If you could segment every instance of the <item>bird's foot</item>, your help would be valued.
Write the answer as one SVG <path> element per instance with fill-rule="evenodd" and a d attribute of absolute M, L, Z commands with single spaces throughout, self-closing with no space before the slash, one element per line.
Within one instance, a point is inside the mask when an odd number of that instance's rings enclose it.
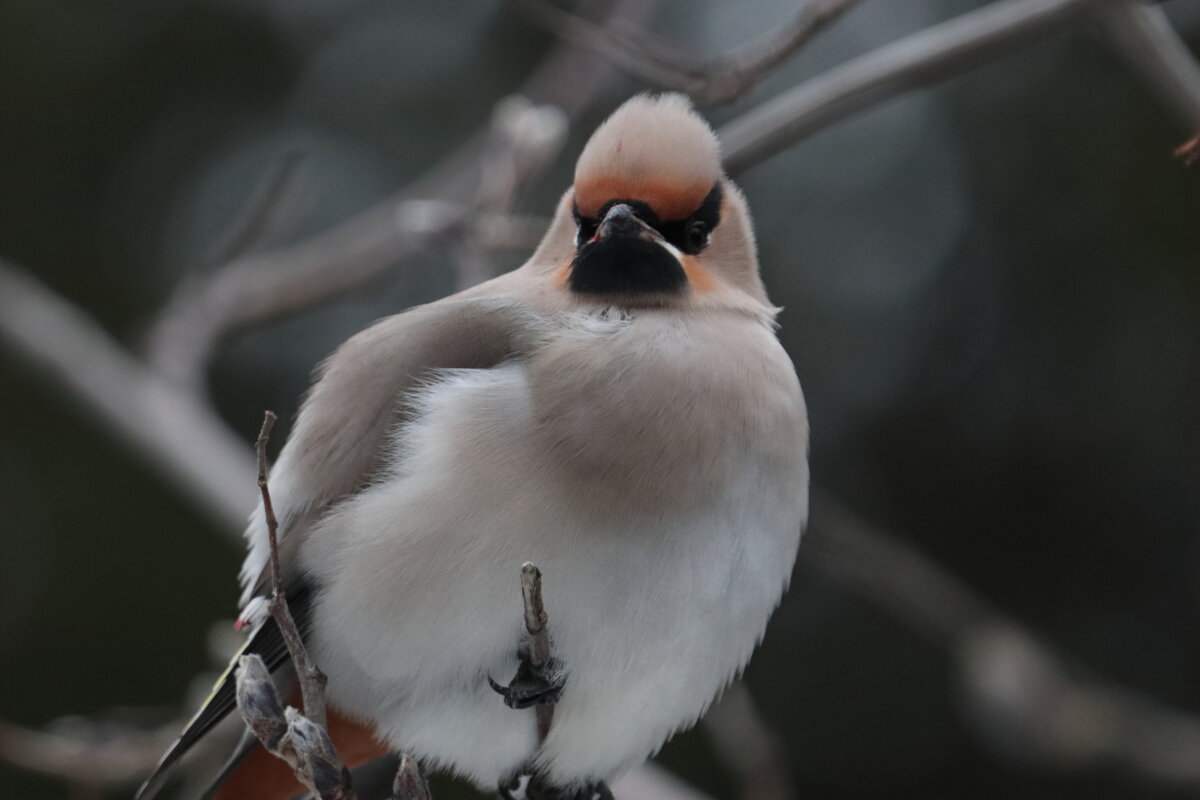
<path fill-rule="evenodd" d="M 501 782 L 499 792 L 503 800 L 615 800 L 612 792 L 603 781 L 565 789 L 549 785 L 542 776 L 523 774 Z"/>
<path fill-rule="evenodd" d="M 523 658 L 516 674 L 508 686 L 503 686 L 488 676 L 488 681 L 492 688 L 503 697 L 506 705 L 515 709 L 523 709 L 540 704 L 551 704 L 558 701 L 566 681 L 566 674 L 557 660 L 552 659 L 543 667 L 535 667 Z"/>

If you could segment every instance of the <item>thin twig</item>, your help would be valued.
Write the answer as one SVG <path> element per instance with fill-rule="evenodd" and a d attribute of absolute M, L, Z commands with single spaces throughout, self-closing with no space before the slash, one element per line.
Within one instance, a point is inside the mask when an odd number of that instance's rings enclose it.
<path fill-rule="evenodd" d="M 527 634 L 526 646 L 523 651 L 527 656 L 530 666 L 539 671 L 545 670 L 551 659 L 551 647 L 547 623 L 548 617 L 543 605 L 541 573 L 537 566 L 527 561 L 521 568 L 521 583 L 525 625 Z M 537 720 L 539 744 L 544 743 L 549 733 L 553 718 L 554 703 L 538 703 L 535 707 Z"/>
<path fill-rule="evenodd" d="M 1062 30 L 1081 10 L 1106 0 L 999 0 L 854 59 L 777 96 L 722 127 L 720 132 L 727 171 L 735 175 L 809 136 L 857 112 L 879 104 L 892 97 L 948 79 Z"/>
<path fill-rule="evenodd" d="M 729 103 L 745 95 L 772 70 L 784 62 L 823 29 L 862 0 L 808 0 L 788 23 L 774 27 L 761 37 L 717 57 L 702 57 L 686 52 L 677 45 L 621 20 L 602 25 L 556 7 L 543 0 L 514 0 L 526 15 L 564 40 L 597 53 L 633 75 L 661 88 L 684 92 L 704 103 Z"/>
<path fill-rule="evenodd" d="M 304 712 L 307 717 L 322 728 L 326 727 L 326 708 L 325 687 L 327 678 L 310 657 L 288 607 L 279 559 L 277 532 L 278 527 L 268 486 L 266 449 L 271 431 L 277 416 L 269 410 L 264 413 L 262 428 L 256 442 L 258 473 L 257 480 L 261 495 L 269 538 L 272 596 L 269 606 L 269 612 L 279 628 L 286 645 L 300 685 Z"/>
<path fill-rule="evenodd" d="M 258 467 L 257 482 L 261 496 L 268 535 L 273 596 L 282 602 L 286 602 L 281 577 L 282 571 L 279 563 L 277 533 L 278 525 L 268 484 L 268 471 L 266 451 L 272 429 L 278 417 L 268 409 L 264 414 L 263 422 L 255 446 Z"/>

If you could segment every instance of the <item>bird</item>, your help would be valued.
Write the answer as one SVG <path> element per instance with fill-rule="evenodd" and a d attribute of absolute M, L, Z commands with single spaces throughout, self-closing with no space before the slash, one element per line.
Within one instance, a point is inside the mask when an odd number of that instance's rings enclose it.
<path fill-rule="evenodd" d="M 747 200 L 723 170 L 718 137 L 684 94 L 633 95 L 598 126 L 583 148 L 544 238 L 523 266 L 457 294 L 386 318 L 348 340 L 322 364 L 270 475 L 284 584 L 310 654 L 327 676 L 331 736 L 349 765 L 399 750 L 493 792 L 521 776 L 537 782 L 543 797 L 570 800 L 608 796 L 607 783 L 654 754 L 671 735 L 694 724 L 747 663 L 788 585 L 808 511 L 808 417 L 798 376 L 777 335 L 777 315 L 762 281 Z M 540 566 L 559 679 L 502 699 L 490 683 L 518 672 L 522 616 L 517 574 L 525 561 Z M 263 611 L 270 586 L 265 518 L 261 503 L 249 520 L 240 623 L 253 629 L 246 648 L 277 670 L 288 666 L 279 631 Z M 285 764 L 251 743 L 206 796 L 221 799 L 290 797 L 300 791 Z M 233 667 L 139 792 L 138 800 L 154 796 L 177 759 L 233 708 Z M 542 742 L 530 702 L 555 699 L 552 726 Z"/>

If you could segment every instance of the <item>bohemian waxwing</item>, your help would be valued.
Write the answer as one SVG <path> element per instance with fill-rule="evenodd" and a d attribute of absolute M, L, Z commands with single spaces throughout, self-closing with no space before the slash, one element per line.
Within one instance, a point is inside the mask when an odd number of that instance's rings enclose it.
<path fill-rule="evenodd" d="M 589 798 L 610 779 L 652 755 L 674 732 L 691 725 L 747 662 L 788 582 L 807 512 L 807 419 L 797 374 L 774 334 L 775 313 L 761 282 L 745 198 L 722 171 L 717 138 L 682 95 L 637 96 L 622 106 L 590 137 L 542 244 L 524 266 L 470 290 L 383 320 L 349 340 L 323 366 L 271 475 L 286 586 L 312 655 L 329 678 L 330 730 L 344 760 L 352 765 L 397 749 L 491 790 L 530 766 L 546 797 Z M 539 749 L 534 711 L 510 709 L 488 682 L 516 674 L 523 627 L 517 575 L 526 560 L 541 566 L 554 646 L 566 676 L 548 737 Z M 247 647 L 275 670 L 287 661 L 277 628 L 263 613 L 268 545 L 261 506 L 247 529 L 250 551 L 242 572 L 244 621 L 256 627 Z M 256 746 L 222 777 L 216 798 L 284 798 L 300 790 L 285 764 Z M 154 795 L 165 769 L 235 706 L 230 673 L 138 794 Z"/>

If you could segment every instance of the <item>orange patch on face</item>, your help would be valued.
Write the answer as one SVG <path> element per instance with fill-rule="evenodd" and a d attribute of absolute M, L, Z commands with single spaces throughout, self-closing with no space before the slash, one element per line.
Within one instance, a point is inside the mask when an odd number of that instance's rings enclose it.
<path fill-rule="evenodd" d="M 562 265 L 554 270 L 551 280 L 554 285 L 561 288 L 565 288 L 569 279 L 572 259 L 568 258 Z"/>
<path fill-rule="evenodd" d="M 702 293 L 712 291 L 718 286 L 713 274 L 698 261 L 694 256 L 684 255 L 681 260 L 681 265 L 690 284 L 695 291 Z"/>
<path fill-rule="evenodd" d="M 608 175 L 602 175 L 577 180 L 575 186 L 575 201 L 581 214 L 588 218 L 596 216 L 605 203 L 615 199 L 638 200 L 646 203 L 662 220 L 673 221 L 685 219 L 699 207 L 712 188 L 711 182 L 699 181 L 687 183 L 672 179 L 653 176 L 636 177 Z"/>

